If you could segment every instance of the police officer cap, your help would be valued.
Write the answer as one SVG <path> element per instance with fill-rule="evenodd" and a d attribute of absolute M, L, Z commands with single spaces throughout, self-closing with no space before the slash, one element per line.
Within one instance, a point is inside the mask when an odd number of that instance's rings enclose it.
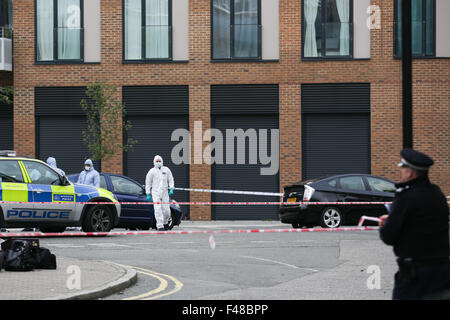
<path fill-rule="evenodd" d="M 433 165 L 434 161 L 428 156 L 423 153 L 417 151 L 409 148 L 406 148 L 402 150 L 400 154 L 402 158 L 400 164 L 399 162 L 398 167 L 408 167 L 413 169 L 425 171 L 427 170 Z"/>

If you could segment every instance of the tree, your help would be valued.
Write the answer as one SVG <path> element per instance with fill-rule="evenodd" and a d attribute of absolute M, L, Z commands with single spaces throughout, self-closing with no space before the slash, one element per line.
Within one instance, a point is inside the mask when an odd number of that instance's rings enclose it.
<path fill-rule="evenodd" d="M 121 143 L 122 132 L 126 132 L 132 127 L 130 122 L 124 120 L 125 113 L 125 108 L 122 102 L 117 99 L 117 88 L 100 81 L 97 81 L 92 84 L 88 85 L 86 92 L 88 99 L 83 99 L 80 103 L 82 108 L 86 113 L 88 126 L 87 130 L 82 132 L 84 142 L 90 151 L 92 160 L 106 160 L 112 157 L 118 150 L 127 151 L 132 150 L 137 141 L 130 137 L 125 144 Z M 120 123 L 122 123 L 122 130 L 119 130 Z"/>
<path fill-rule="evenodd" d="M 12 86 L 8 86 L 4 87 L 0 87 L 0 103 L 2 103 L 11 104 L 13 100 L 14 91 Z"/>

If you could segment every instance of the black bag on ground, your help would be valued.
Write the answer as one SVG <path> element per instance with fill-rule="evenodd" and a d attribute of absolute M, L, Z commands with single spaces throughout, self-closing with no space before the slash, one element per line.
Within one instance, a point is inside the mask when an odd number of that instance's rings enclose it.
<path fill-rule="evenodd" d="M 33 248 L 31 254 L 33 261 L 33 263 L 36 269 L 55 269 L 57 268 L 55 255 L 50 252 L 49 249 L 39 247 L 37 248 Z"/>
<path fill-rule="evenodd" d="M 31 245 L 29 241 L 20 240 L 16 240 L 11 243 L 11 247 L 7 250 L 5 255 L 4 264 L 5 270 L 10 271 L 30 271 L 34 269 L 33 259 L 32 254 L 32 249 Z"/>

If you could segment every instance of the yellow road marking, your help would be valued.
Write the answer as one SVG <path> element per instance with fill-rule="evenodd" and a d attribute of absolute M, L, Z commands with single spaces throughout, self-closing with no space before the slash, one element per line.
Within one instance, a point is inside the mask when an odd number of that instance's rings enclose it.
<path fill-rule="evenodd" d="M 156 275 L 150 273 L 137 270 L 139 273 L 147 275 L 155 278 L 159 280 L 160 281 L 160 285 L 155 289 L 148 292 L 140 295 L 127 298 L 121 300 L 136 300 L 140 299 L 145 298 L 151 295 L 156 294 L 166 289 L 168 285 L 168 282 L 164 279 Z"/>
<path fill-rule="evenodd" d="M 160 281 L 160 285 L 155 289 L 143 294 L 136 296 L 125 298 L 121 300 L 139 300 L 137 299 L 150 300 L 155 299 L 173 294 L 179 291 L 183 286 L 183 284 L 175 278 L 169 275 L 158 273 L 150 270 L 132 266 L 127 266 L 136 269 L 139 273 L 156 278 Z M 165 293 L 159 294 L 160 293 L 167 289 L 168 285 L 168 281 L 162 277 L 167 278 L 172 281 L 175 285 L 174 289 Z"/>

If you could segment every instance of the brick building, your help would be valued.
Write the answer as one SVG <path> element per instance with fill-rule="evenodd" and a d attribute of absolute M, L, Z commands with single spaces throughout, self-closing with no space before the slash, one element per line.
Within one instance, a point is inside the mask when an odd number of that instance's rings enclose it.
<path fill-rule="evenodd" d="M 81 132 L 87 123 L 78 102 L 85 96 L 85 87 L 99 78 L 116 86 L 133 127 L 127 134 L 139 141 L 133 152 L 116 154 L 113 158 L 100 164 L 102 171 L 122 173 L 143 182 L 155 154 L 161 154 L 173 172 L 178 187 L 226 189 L 277 192 L 284 185 L 315 176 L 348 172 L 370 173 L 398 180 L 397 164 L 402 146 L 402 105 L 400 48 L 398 39 L 400 18 L 398 1 L 390 0 L 86 0 L 14 0 L 13 73 L 0 70 L 0 85 L 14 84 L 15 92 L 13 111 L 4 117 L 9 126 L 3 126 L 3 135 L 12 137 L 1 148 L 10 144 L 17 152 L 44 159 L 52 154 L 67 173 L 79 172 L 88 153 L 82 142 Z M 446 0 L 413 0 L 413 146 L 436 159 L 430 178 L 450 195 L 450 19 L 450 2 Z M 192 134 L 199 120 L 204 133 L 208 128 L 227 129 L 279 129 L 279 151 L 279 170 L 273 175 L 260 175 L 261 164 L 211 164 L 193 161 L 211 142 L 203 141 L 203 148 L 191 146 L 190 164 L 172 164 L 171 151 L 178 142 L 170 140 L 174 129 L 188 129 Z M 276 208 L 235 208 L 229 211 L 219 207 L 193 206 L 190 210 L 190 219 L 277 219 Z M 179 201 L 220 201 L 243 198 L 205 193 L 177 193 L 174 197 Z M 246 197 L 247 201 L 267 199 Z"/>

